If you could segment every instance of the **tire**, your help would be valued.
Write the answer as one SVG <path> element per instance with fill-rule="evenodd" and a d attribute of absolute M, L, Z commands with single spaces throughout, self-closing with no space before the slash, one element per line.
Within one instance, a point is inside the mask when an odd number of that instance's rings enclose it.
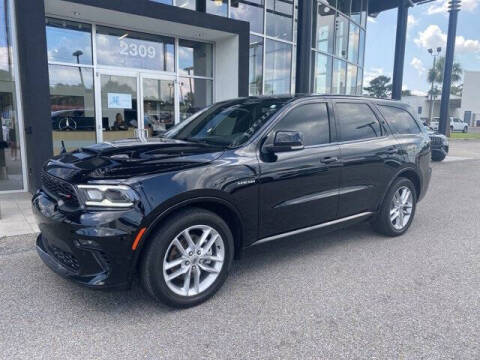
<path fill-rule="evenodd" d="M 454 128 L 452 127 L 450 127 L 450 132 L 453 133 L 454 132 Z"/>
<path fill-rule="evenodd" d="M 169 306 L 179 308 L 185 308 L 197 305 L 205 301 L 215 294 L 226 280 L 233 260 L 234 252 L 234 243 L 232 233 L 225 221 L 217 215 L 209 211 L 198 208 L 190 208 L 179 212 L 170 218 L 153 233 L 142 257 L 140 269 L 140 276 L 144 288 L 153 298 L 164 303 Z M 190 249 L 184 235 L 184 231 L 188 231 L 193 242 L 198 245 L 203 234 L 210 231 L 202 248 L 195 248 Z M 221 258 L 223 253 L 223 261 L 209 261 L 199 255 L 210 244 L 209 253 L 203 254 L 211 258 Z M 176 272 L 184 271 L 187 267 L 191 270 L 169 281 L 165 277 L 172 276 Z M 182 257 L 180 249 L 173 243 L 175 239 L 179 240 L 181 246 L 186 250 Z M 171 264 L 178 261 L 182 262 L 171 269 L 164 270 Z M 173 253 L 177 256 L 173 260 L 169 260 Z M 187 285 L 186 279 L 187 274 L 191 274 Z M 218 239 L 211 244 L 213 238 Z M 203 268 L 211 270 L 205 272 Z M 186 290 L 186 294 L 180 293 Z M 203 283 L 204 289 L 200 288 Z M 198 270 L 198 281 L 196 274 Z M 198 282 L 201 286 L 196 286 Z"/>
<path fill-rule="evenodd" d="M 468 133 L 468 128 L 466 125 L 463 130 L 463 133 Z"/>
<path fill-rule="evenodd" d="M 381 234 L 393 237 L 399 236 L 405 233 L 410 226 L 414 218 L 416 208 L 417 196 L 414 184 L 409 179 L 401 177 L 395 180 L 384 199 L 383 203 L 372 224 L 374 229 Z M 408 189 L 411 194 L 411 207 L 408 219 L 405 219 L 405 223 L 403 227 L 399 229 L 392 222 L 391 218 L 392 204 L 394 201 L 394 197 L 400 189 Z M 402 215 L 404 219 L 406 215 Z"/>
<path fill-rule="evenodd" d="M 432 160 L 432 161 L 439 162 L 443 161 L 446 157 L 447 153 L 443 151 L 434 151 L 431 156 Z"/>

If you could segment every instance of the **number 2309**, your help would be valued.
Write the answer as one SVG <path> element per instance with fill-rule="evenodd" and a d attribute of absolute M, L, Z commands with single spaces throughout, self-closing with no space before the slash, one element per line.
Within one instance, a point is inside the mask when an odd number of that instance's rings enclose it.
<path fill-rule="evenodd" d="M 138 45 L 134 43 L 128 43 L 125 41 L 120 41 L 120 54 L 126 56 L 138 57 L 145 58 L 154 58 L 156 55 L 156 51 L 155 47 L 151 46 L 147 46 L 142 44 Z"/>

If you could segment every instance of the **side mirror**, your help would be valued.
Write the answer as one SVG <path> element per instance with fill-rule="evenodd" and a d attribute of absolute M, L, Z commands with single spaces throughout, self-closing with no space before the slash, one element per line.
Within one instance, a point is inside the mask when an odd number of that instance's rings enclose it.
<path fill-rule="evenodd" d="M 281 130 L 276 132 L 274 138 L 273 145 L 266 145 L 265 150 L 272 153 L 287 152 L 299 150 L 302 150 L 304 147 L 303 134 L 297 131 L 285 131 Z"/>

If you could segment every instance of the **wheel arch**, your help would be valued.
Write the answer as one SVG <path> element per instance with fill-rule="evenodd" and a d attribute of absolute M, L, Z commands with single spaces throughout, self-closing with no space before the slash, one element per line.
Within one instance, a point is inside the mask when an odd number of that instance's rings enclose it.
<path fill-rule="evenodd" d="M 154 218 L 148 226 L 136 252 L 134 260 L 134 268 L 137 269 L 144 252 L 152 238 L 152 236 L 159 227 L 169 218 L 173 215 L 188 208 L 201 208 L 213 212 L 224 220 L 231 230 L 234 240 L 234 256 L 237 260 L 241 257 L 243 246 L 243 241 L 244 233 L 243 224 L 240 213 L 233 204 L 224 199 L 211 196 L 202 196 L 182 201 L 169 207 Z"/>
<path fill-rule="evenodd" d="M 382 205 L 385 198 L 393 183 L 399 178 L 406 178 L 410 180 L 414 184 L 417 197 L 417 203 L 421 196 L 422 186 L 421 179 L 417 171 L 411 167 L 407 167 L 409 168 L 404 168 L 399 171 L 393 176 L 388 185 L 384 193 L 378 206 L 379 207 Z"/>

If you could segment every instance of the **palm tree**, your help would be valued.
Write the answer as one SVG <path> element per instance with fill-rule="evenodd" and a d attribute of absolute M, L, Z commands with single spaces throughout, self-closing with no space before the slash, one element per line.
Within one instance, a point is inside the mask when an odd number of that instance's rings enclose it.
<path fill-rule="evenodd" d="M 431 68 L 428 72 L 428 82 L 431 83 L 433 82 L 441 85 L 443 82 L 444 71 L 445 65 L 445 57 L 440 57 L 436 63 L 435 68 Z M 455 84 L 461 81 L 463 72 L 462 66 L 458 62 L 454 62 L 452 70 L 452 84 Z M 452 86 L 452 89 L 458 89 L 458 87 Z M 458 94 L 458 91 L 455 92 Z"/>

